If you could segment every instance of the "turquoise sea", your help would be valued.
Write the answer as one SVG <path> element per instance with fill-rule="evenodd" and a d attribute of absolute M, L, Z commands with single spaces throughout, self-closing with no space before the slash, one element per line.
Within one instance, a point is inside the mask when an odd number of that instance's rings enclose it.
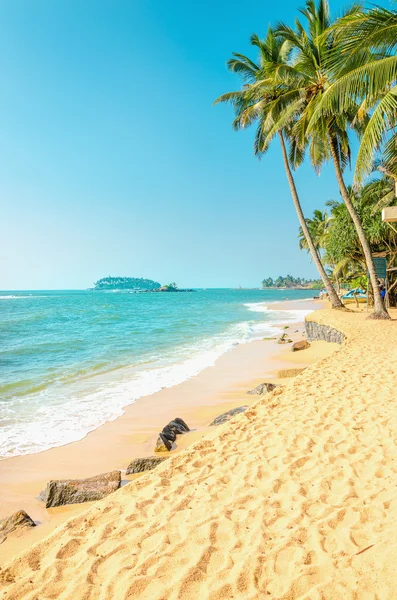
<path fill-rule="evenodd" d="M 63 291 L 0 292 L 0 458 L 40 451 L 83 438 L 90 431 L 122 414 L 123 408 L 139 398 L 179 383 L 197 374 L 234 346 L 275 333 L 272 324 L 301 320 L 308 311 L 274 311 L 271 303 L 285 299 L 301 299 L 313 297 L 313 292 L 277 290 L 242 290 L 212 289 L 180 294 L 139 294 L 128 292 Z"/>

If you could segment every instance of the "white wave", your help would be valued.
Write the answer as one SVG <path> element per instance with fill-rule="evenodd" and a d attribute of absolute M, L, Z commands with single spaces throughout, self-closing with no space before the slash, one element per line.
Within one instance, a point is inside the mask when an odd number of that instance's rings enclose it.
<path fill-rule="evenodd" d="M 205 369 L 214 365 L 220 356 L 239 344 L 280 334 L 282 330 L 277 325 L 288 322 L 302 321 L 311 310 L 274 310 L 265 303 L 251 303 L 245 305 L 250 311 L 265 313 L 263 321 L 247 321 L 232 325 L 223 333 L 197 342 L 194 347 L 188 346 L 169 350 L 166 357 L 168 364 L 161 364 L 156 356 L 141 371 L 134 367 L 120 369 L 109 374 L 96 375 L 76 382 L 65 384 L 58 383 L 31 396 L 24 412 L 20 403 L 7 403 L 7 413 L 0 414 L 2 425 L 0 440 L 0 459 L 19 455 L 35 453 L 83 439 L 87 434 L 100 426 L 121 416 L 126 406 L 133 404 L 138 399 L 153 394 L 164 388 L 170 388 L 192 378 Z"/>
<path fill-rule="evenodd" d="M 34 296 L 32 295 L 23 296 L 21 295 L 2 295 L 1 297 L 0 295 L 0 300 L 11 299 L 28 298 L 30 298 Z"/>
<path fill-rule="evenodd" d="M 240 343 L 245 343 L 255 338 L 250 323 L 244 322 L 230 327 L 225 334 L 202 340 L 193 357 L 191 348 L 182 349 L 185 357 L 180 356 L 178 362 L 165 366 L 160 366 L 140 371 L 133 368 L 124 368 L 111 374 L 118 377 L 116 382 L 103 375 L 71 384 L 67 387 L 56 386 L 51 390 L 43 390 L 29 400 L 29 412 L 21 415 L 21 405 L 15 406 L 15 418 L 18 414 L 18 421 L 11 417 L 13 408 L 8 404 L 8 420 L 3 421 L 2 434 L 0 441 L 0 457 L 4 459 L 13 456 L 35 453 L 82 439 L 90 432 L 102 425 L 119 417 L 124 413 L 124 408 L 140 398 L 174 386 L 193 377 L 206 368 L 213 366 L 220 356 Z"/>
<path fill-rule="evenodd" d="M 258 303 L 247 303 L 243 305 L 247 307 L 249 311 L 254 312 L 266 313 L 269 317 L 272 322 L 293 322 L 302 321 L 309 314 L 313 312 L 313 310 L 307 309 L 272 309 L 270 304 L 270 308 L 268 303 L 260 302 Z"/>
<path fill-rule="evenodd" d="M 251 312 L 268 312 L 268 308 L 267 303 L 261 302 L 257 303 L 247 303 L 243 305 L 248 308 Z"/>

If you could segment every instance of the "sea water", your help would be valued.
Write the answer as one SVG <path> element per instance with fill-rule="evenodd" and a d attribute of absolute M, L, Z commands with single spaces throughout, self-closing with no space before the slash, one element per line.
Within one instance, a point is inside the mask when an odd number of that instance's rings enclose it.
<path fill-rule="evenodd" d="M 282 290 L 236 290 L 216 289 L 182 293 L 140 293 L 104 291 L 62 291 L 0 292 L 0 458 L 32 453 L 81 439 L 90 431 L 123 414 L 123 409 L 137 399 L 182 382 L 215 363 L 218 358 L 236 345 L 279 333 L 274 324 L 302 320 L 308 310 L 273 310 L 271 304 L 285 299 L 301 299 L 313 297 L 313 292 Z"/>

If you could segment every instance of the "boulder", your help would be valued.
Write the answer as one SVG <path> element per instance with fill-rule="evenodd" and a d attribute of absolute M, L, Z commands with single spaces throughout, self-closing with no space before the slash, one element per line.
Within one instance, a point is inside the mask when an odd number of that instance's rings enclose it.
<path fill-rule="evenodd" d="M 176 439 L 176 434 L 175 430 L 170 428 L 168 424 L 164 429 L 163 428 L 162 434 L 165 438 L 171 442 L 174 442 Z"/>
<path fill-rule="evenodd" d="M 169 424 L 174 423 L 176 423 L 183 427 L 185 429 L 185 433 L 186 432 L 190 431 L 190 429 L 184 420 L 180 418 L 176 418 Z"/>
<path fill-rule="evenodd" d="M 268 383 L 262 383 L 257 386 L 252 390 L 248 391 L 247 394 L 254 395 L 263 395 L 274 390 L 277 386 L 276 384 Z"/>
<path fill-rule="evenodd" d="M 155 448 L 155 452 L 167 452 L 171 450 L 172 448 L 172 442 L 167 439 L 162 433 L 160 433 L 157 439 Z"/>
<path fill-rule="evenodd" d="M 174 431 L 177 435 L 186 433 L 186 432 L 190 431 L 189 427 L 186 424 L 182 419 L 175 419 L 169 423 L 167 427 L 168 427 Z"/>
<path fill-rule="evenodd" d="M 121 472 L 118 470 L 99 475 L 89 478 L 77 480 L 53 480 L 48 483 L 45 491 L 40 496 L 44 501 L 47 508 L 70 504 L 80 503 L 99 500 L 118 489 L 121 483 Z"/>
<path fill-rule="evenodd" d="M 36 526 L 36 525 L 29 515 L 23 510 L 19 510 L 10 516 L 1 520 L 0 521 L 0 543 L 5 539 L 8 534 L 18 529 L 26 527 L 32 527 Z"/>
<path fill-rule="evenodd" d="M 248 406 L 240 406 L 242 407 L 235 408 L 228 411 L 215 418 L 210 424 L 210 426 L 217 426 L 225 423 L 229 421 L 234 416 L 247 410 Z"/>
<path fill-rule="evenodd" d="M 294 352 L 304 350 L 310 347 L 312 345 L 306 340 L 302 340 L 294 343 L 293 344 L 291 348 L 291 351 Z"/>
<path fill-rule="evenodd" d="M 187 433 L 190 430 L 187 424 L 180 418 L 175 418 L 166 425 L 158 436 L 155 448 L 155 452 L 169 452 L 172 448 L 172 443 L 176 440 L 176 436 Z"/>
<path fill-rule="evenodd" d="M 139 458 L 133 459 L 127 468 L 126 473 L 127 475 L 132 474 L 139 473 L 153 469 L 169 457 L 163 456 L 165 457 L 149 457 Z"/>

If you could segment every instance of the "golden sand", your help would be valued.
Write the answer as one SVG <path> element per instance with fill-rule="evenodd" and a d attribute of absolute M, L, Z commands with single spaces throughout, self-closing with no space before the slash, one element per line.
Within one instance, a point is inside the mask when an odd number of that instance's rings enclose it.
<path fill-rule="evenodd" d="M 281 389 L 265 396 L 228 424 L 219 427 L 198 442 L 101 502 L 92 504 L 88 510 L 68 522 L 2 569 L 0 577 L 2 597 L 12 599 L 111 600 L 129 598 L 153 600 L 239 599 L 328 600 L 394 600 L 397 596 L 397 322 L 367 321 L 364 314 L 321 311 L 310 317 L 346 333 L 347 341 L 327 358 L 315 363 Z"/>
<path fill-rule="evenodd" d="M 239 345 L 220 357 L 214 366 L 207 368 L 194 377 L 180 384 L 140 399 L 126 408 L 124 416 L 102 426 L 79 441 L 36 454 L 19 456 L 0 461 L 0 519 L 22 508 L 41 526 L 8 535 L 6 542 L 0 544 L 0 565 L 46 536 L 57 526 L 88 508 L 88 504 L 72 505 L 48 510 L 36 497 L 51 479 L 83 478 L 115 469 L 125 470 L 132 458 L 152 455 L 158 433 L 175 415 L 184 418 L 192 429 L 187 435 L 179 436 L 171 455 L 179 452 L 205 435 L 211 429 L 207 426 L 215 417 L 232 408 L 243 405 L 250 405 L 257 400 L 257 396 L 247 395 L 247 391 L 266 380 L 275 382 L 276 370 L 280 368 L 280 361 L 274 362 L 273 358 L 283 354 L 282 366 L 287 366 L 294 355 L 273 341 L 257 341 Z M 302 339 L 303 324 L 293 324 L 291 339 Z M 303 308 L 312 309 L 314 303 L 304 302 Z M 137 477 L 123 475 L 123 479 L 131 480 Z"/>

